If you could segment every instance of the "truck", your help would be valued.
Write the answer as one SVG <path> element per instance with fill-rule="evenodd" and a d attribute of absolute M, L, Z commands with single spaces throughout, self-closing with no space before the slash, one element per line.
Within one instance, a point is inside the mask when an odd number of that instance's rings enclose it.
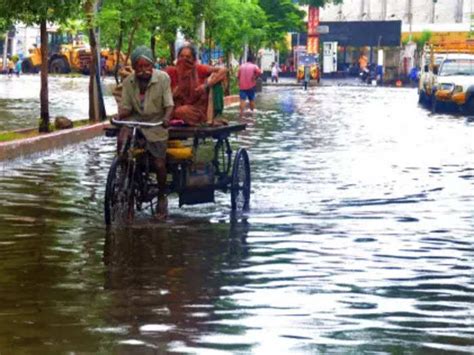
<path fill-rule="evenodd" d="M 446 43 L 439 45 L 425 44 L 421 58 L 422 72 L 420 77 L 418 89 L 418 102 L 427 105 L 433 113 L 437 112 L 442 107 L 446 108 L 451 107 L 466 112 L 474 112 L 474 101 L 471 102 L 471 85 L 474 85 L 473 78 L 470 68 L 471 60 L 474 55 L 474 46 L 467 41 L 457 42 Z"/>
<path fill-rule="evenodd" d="M 431 105 L 432 93 L 433 89 L 440 66 L 444 59 L 449 55 L 458 53 L 459 54 L 465 53 L 466 54 L 474 54 L 474 47 L 466 42 L 452 42 L 448 44 L 435 45 L 427 43 L 423 49 L 421 57 L 421 72 L 418 89 L 419 103 L 424 104 Z"/>
<path fill-rule="evenodd" d="M 48 64 L 49 72 L 59 74 L 73 72 L 88 74 L 92 58 L 90 46 L 86 44 L 79 38 L 73 39 L 72 36 L 63 34 L 56 32 L 48 32 L 48 54 L 49 52 Z M 29 55 L 24 58 L 22 62 L 22 72 L 27 73 L 37 73 L 40 69 L 42 61 L 41 56 L 41 48 L 36 45 L 29 49 Z M 105 49 L 100 51 L 100 56 L 106 57 L 106 72 L 112 73 L 115 67 L 116 59 L 115 52 Z M 123 61 L 123 54 L 121 58 Z"/>
<path fill-rule="evenodd" d="M 258 53 L 258 64 L 263 74 L 264 80 L 266 80 L 266 78 L 271 77 L 272 64 L 277 62 L 277 57 L 275 51 L 271 49 L 260 49 Z"/>
<path fill-rule="evenodd" d="M 462 53 L 450 53 L 445 57 L 441 63 L 433 85 L 431 101 L 431 109 L 432 113 L 438 112 L 440 108 L 446 107 L 447 108 L 451 107 L 470 115 L 474 115 L 474 54 Z"/>

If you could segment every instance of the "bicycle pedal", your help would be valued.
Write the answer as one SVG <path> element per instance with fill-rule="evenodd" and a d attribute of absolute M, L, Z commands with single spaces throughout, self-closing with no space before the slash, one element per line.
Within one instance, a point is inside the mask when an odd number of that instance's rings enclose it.
<path fill-rule="evenodd" d="M 157 187 L 150 187 L 147 192 L 147 194 L 144 199 L 146 202 L 150 202 L 151 201 L 158 196 L 159 192 L 159 188 Z"/>

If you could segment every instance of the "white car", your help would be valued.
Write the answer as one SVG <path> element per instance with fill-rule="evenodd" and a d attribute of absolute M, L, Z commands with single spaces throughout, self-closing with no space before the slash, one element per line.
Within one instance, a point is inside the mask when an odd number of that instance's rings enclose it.
<path fill-rule="evenodd" d="M 474 54 L 449 54 L 441 64 L 433 86 L 433 92 L 431 102 L 431 109 L 433 113 L 437 112 L 441 106 L 445 105 L 457 107 L 460 110 L 469 114 L 474 114 Z"/>

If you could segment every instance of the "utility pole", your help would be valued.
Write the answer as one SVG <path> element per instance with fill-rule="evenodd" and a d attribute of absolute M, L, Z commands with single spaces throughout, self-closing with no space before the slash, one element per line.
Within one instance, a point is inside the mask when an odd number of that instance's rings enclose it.
<path fill-rule="evenodd" d="M 437 1 L 438 0 L 432 0 L 432 6 L 431 19 L 431 23 L 435 23 L 435 9 Z"/>
<path fill-rule="evenodd" d="M 365 13 L 365 0 L 361 0 L 360 4 L 360 8 L 359 19 L 362 20 L 363 20 Z"/>
<path fill-rule="evenodd" d="M 381 16 L 381 20 L 386 20 L 387 14 L 387 0 L 382 0 L 382 7 Z"/>
<path fill-rule="evenodd" d="M 411 41 L 412 29 L 413 16 L 412 7 L 412 0 L 407 0 L 406 5 L 406 10 L 407 18 L 409 25 L 409 31 L 410 39 Z"/>
<path fill-rule="evenodd" d="M 464 1 L 462 0 L 457 0 L 457 4 L 455 16 L 455 22 L 458 23 L 462 23 L 463 21 L 463 9 Z"/>
<path fill-rule="evenodd" d="M 7 31 L 5 34 L 5 37 L 3 51 L 3 56 L 2 71 L 5 71 L 7 67 L 7 57 L 8 43 L 9 35 Z"/>

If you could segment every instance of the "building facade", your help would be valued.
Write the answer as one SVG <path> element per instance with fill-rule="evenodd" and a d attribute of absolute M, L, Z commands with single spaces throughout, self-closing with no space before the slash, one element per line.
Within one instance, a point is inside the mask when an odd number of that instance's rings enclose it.
<path fill-rule="evenodd" d="M 401 20 L 404 25 L 439 23 L 439 24 L 460 23 L 470 23 L 473 10 L 473 0 L 436 0 L 436 3 L 432 0 L 344 0 L 344 3 L 340 5 L 328 5 L 321 10 L 321 21 L 366 21 Z"/>

